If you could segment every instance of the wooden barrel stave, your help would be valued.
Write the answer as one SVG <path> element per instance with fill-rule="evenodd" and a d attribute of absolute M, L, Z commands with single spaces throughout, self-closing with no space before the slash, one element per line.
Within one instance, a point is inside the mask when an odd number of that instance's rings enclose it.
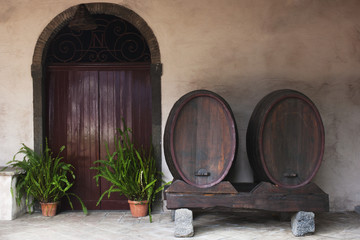
<path fill-rule="evenodd" d="M 175 179 L 181 179 L 191 185 L 202 188 L 210 187 L 220 182 L 227 174 L 235 157 L 237 141 L 236 126 L 234 118 L 230 108 L 226 101 L 218 95 L 210 91 L 204 90 L 196 90 L 185 95 L 178 100 L 174 105 L 170 113 L 166 124 L 164 136 L 164 151 L 167 163 L 170 170 Z"/>
<path fill-rule="evenodd" d="M 284 188 L 294 188 L 306 185 L 314 177 L 320 166 L 322 160 L 324 149 L 324 130 L 320 114 L 311 100 L 301 93 L 293 90 L 284 89 L 272 92 L 263 98 L 256 106 L 249 122 L 247 133 L 247 151 L 250 163 L 254 171 L 257 181 L 269 181 Z"/>

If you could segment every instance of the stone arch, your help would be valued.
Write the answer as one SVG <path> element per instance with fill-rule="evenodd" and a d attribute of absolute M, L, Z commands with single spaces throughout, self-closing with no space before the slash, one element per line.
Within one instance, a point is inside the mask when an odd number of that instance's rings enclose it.
<path fill-rule="evenodd" d="M 158 169 L 161 169 L 161 85 L 162 65 L 160 59 L 160 49 L 156 38 L 152 30 L 144 20 L 137 14 L 133 11 L 125 7 L 111 3 L 87 3 L 86 6 L 91 14 L 106 14 L 115 16 L 124 19 L 136 27 L 145 38 L 149 47 L 151 55 L 151 72 L 152 96 L 152 130 L 153 134 L 152 139 L 154 149 L 154 153 L 157 160 Z M 40 35 L 35 46 L 31 69 L 33 81 L 34 132 L 34 147 L 36 152 L 40 152 L 44 141 L 44 110 L 45 106 L 44 87 L 46 65 L 45 61 L 49 44 L 53 38 L 63 27 L 67 25 L 74 15 L 78 5 L 66 9 L 55 17 L 44 29 Z"/>

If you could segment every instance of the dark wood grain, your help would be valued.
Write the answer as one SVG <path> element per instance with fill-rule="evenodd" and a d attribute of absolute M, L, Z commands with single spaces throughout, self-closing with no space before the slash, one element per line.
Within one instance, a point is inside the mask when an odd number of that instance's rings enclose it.
<path fill-rule="evenodd" d="M 303 186 L 310 182 L 318 171 L 323 157 L 325 140 L 323 124 L 319 112 L 311 100 L 301 93 L 291 90 L 279 90 L 269 94 L 262 99 L 255 108 L 248 125 L 247 136 L 247 151 L 249 159 L 258 181 L 270 181 L 277 185 L 287 188 L 294 188 Z"/>
<path fill-rule="evenodd" d="M 166 193 L 201 193 L 205 194 L 206 193 L 210 193 L 215 194 L 213 193 L 226 194 L 237 194 L 238 192 L 232 185 L 231 183 L 227 181 L 223 181 L 218 184 L 211 187 L 205 188 L 200 188 L 187 184 L 184 182 L 180 180 L 176 180 L 167 188 Z"/>
<path fill-rule="evenodd" d="M 101 194 L 110 186 L 105 180 L 101 180 L 99 188 L 94 181 L 95 171 L 90 169 L 94 161 L 100 159 L 106 159 L 105 141 L 109 146 L 111 152 L 114 148 L 114 138 L 116 134 L 116 129 L 122 127 L 122 118 L 124 118 L 127 125 L 133 129 L 133 138 L 138 146 L 142 145 L 149 149 L 151 142 L 151 99 L 150 70 L 148 65 L 138 65 L 104 66 L 95 65 L 69 66 L 51 66 L 48 71 L 47 86 L 47 99 L 48 119 L 46 123 L 47 129 L 47 135 L 52 149 L 59 149 L 60 146 L 65 145 L 64 159 L 74 165 L 76 178 L 72 191 L 81 197 L 89 209 L 128 209 L 127 199 L 114 194 L 109 198 L 105 197 L 100 206 L 95 206 Z M 75 209 L 80 209 L 80 205 L 74 200 Z"/>
<path fill-rule="evenodd" d="M 166 192 L 167 204 L 167 209 L 191 208 L 189 209 L 206 208 L 228 208 L 254 210 L 262 210 L 280 212 L 295 212 L 300 211 L 323 212 L 329 211 L 329 199 L 327 194 L 323 192 L 320 188 L 313 183 L 294 189 L 282 188 L 267 182 L 262 182 L 254 187 L 253 191 L 239 192 L 237 194 L 215 193 L 211 193 L 195 191 L 193 192 L 179 190 L 179 192 L 169 191 Z"/>
<path fill-rule="evenodd" d="M 201 188 L 210 187 L 220 182 L 227 174 L 232 164 L 236 152 L 237 140 L 236 125 L 230 108 L 226 101 L 218 95 L 212 92 L 204 90 L 198 90 L 189 93 L 180 98 L 174 105 L 170 113 L 166 124 L 164 136 L 164 150 L 167 163 L 171 172 L 175 179 L 181 179 L 191 185 Z"/>

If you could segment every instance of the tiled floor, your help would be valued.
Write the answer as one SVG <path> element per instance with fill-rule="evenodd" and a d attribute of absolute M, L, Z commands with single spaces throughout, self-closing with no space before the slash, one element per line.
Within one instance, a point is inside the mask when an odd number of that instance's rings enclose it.
<path fill-rule="evenodd" d="M 174 222 L 171 221 L 171 216 L 170 212 L 153 214 L 154 223 L 149 223 L 148 217 L 142 218 L 132 218 L 128 211 L 90 211 L 89 215 L 85 216 L 80 212 L 63 212 L 54 217 L 44 217 L 39 213 L 35 213 L 31 215 L 27 214 L 13 221 L 0 221 L 0 240 L 24 240 L 28 239 L 41 240 L 55 240 L 59 239 L 66 240 L 84 239 L 88 240 L 113 239 L 120 240 L 155 239 L 159 240 L 174 239 Z M 274 240 L 281 239 L 298 239 L 292 235 L 289 221 L 280 221 L 278 215 L 252 212 L 228 213 L 222 212 L 203 212 L 194 214 L 194 220 L 195 236 L 191 239 L 219 239 L 256 239 L 263 240 L 270 239 Z M 320 239 L 360 239 L 360 215 L 353 212 L 347 212 L 345 213 L 327 213 L 317 214 L 315 218 L 316 224 L 316 230 L 315 234 L 300 238 L 305 240 Z"/>

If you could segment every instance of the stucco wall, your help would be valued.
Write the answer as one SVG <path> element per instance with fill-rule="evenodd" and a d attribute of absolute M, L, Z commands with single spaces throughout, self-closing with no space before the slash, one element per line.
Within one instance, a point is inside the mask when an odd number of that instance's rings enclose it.
<path fill-rule="evenodd" d="M 303 0 L 222 0 L 146 0 L 108 1 L 130 8 L 141 16 L 151 27 L 159 43 L 163 66 L 162 87 L 162 125 L 164 126 L 169 112 L 175 101 L 184 94 L 195 89 L 206 89 L 214 91 L 223 96 L 229 103 L 235 115 L 238 127 L 240 141 L 239 152 L 232 177 L 234 181 L 252 181 L 252 176 L 245 150 L 245 137 L 248 120 L 257 102 L 265 95 L 273 90 L 284 88 L 291 88 L 302 92 L 312 99 L 317 106 L 322 116 L 326 132 L 326 144 L 324 161 L 314 181 L 330 195 L 331 210 L 353 210 L 354 206 L 360 204 L 359 170 L 360 140 L 359 134 L 360 102 L 360 2 L 355 0 L 351 1 Z M 30 70 L 35 44 L 41 32 L 54 17 L 68 8 L 83 1 L 54 0 L 0 0 L 0 143 L 0 165 L 4 165 L 19 148 L 21 141 L 33 147 L 32 79 Z M 163 159 L 163 170 L 167 179 L 172 178 Z"/>

